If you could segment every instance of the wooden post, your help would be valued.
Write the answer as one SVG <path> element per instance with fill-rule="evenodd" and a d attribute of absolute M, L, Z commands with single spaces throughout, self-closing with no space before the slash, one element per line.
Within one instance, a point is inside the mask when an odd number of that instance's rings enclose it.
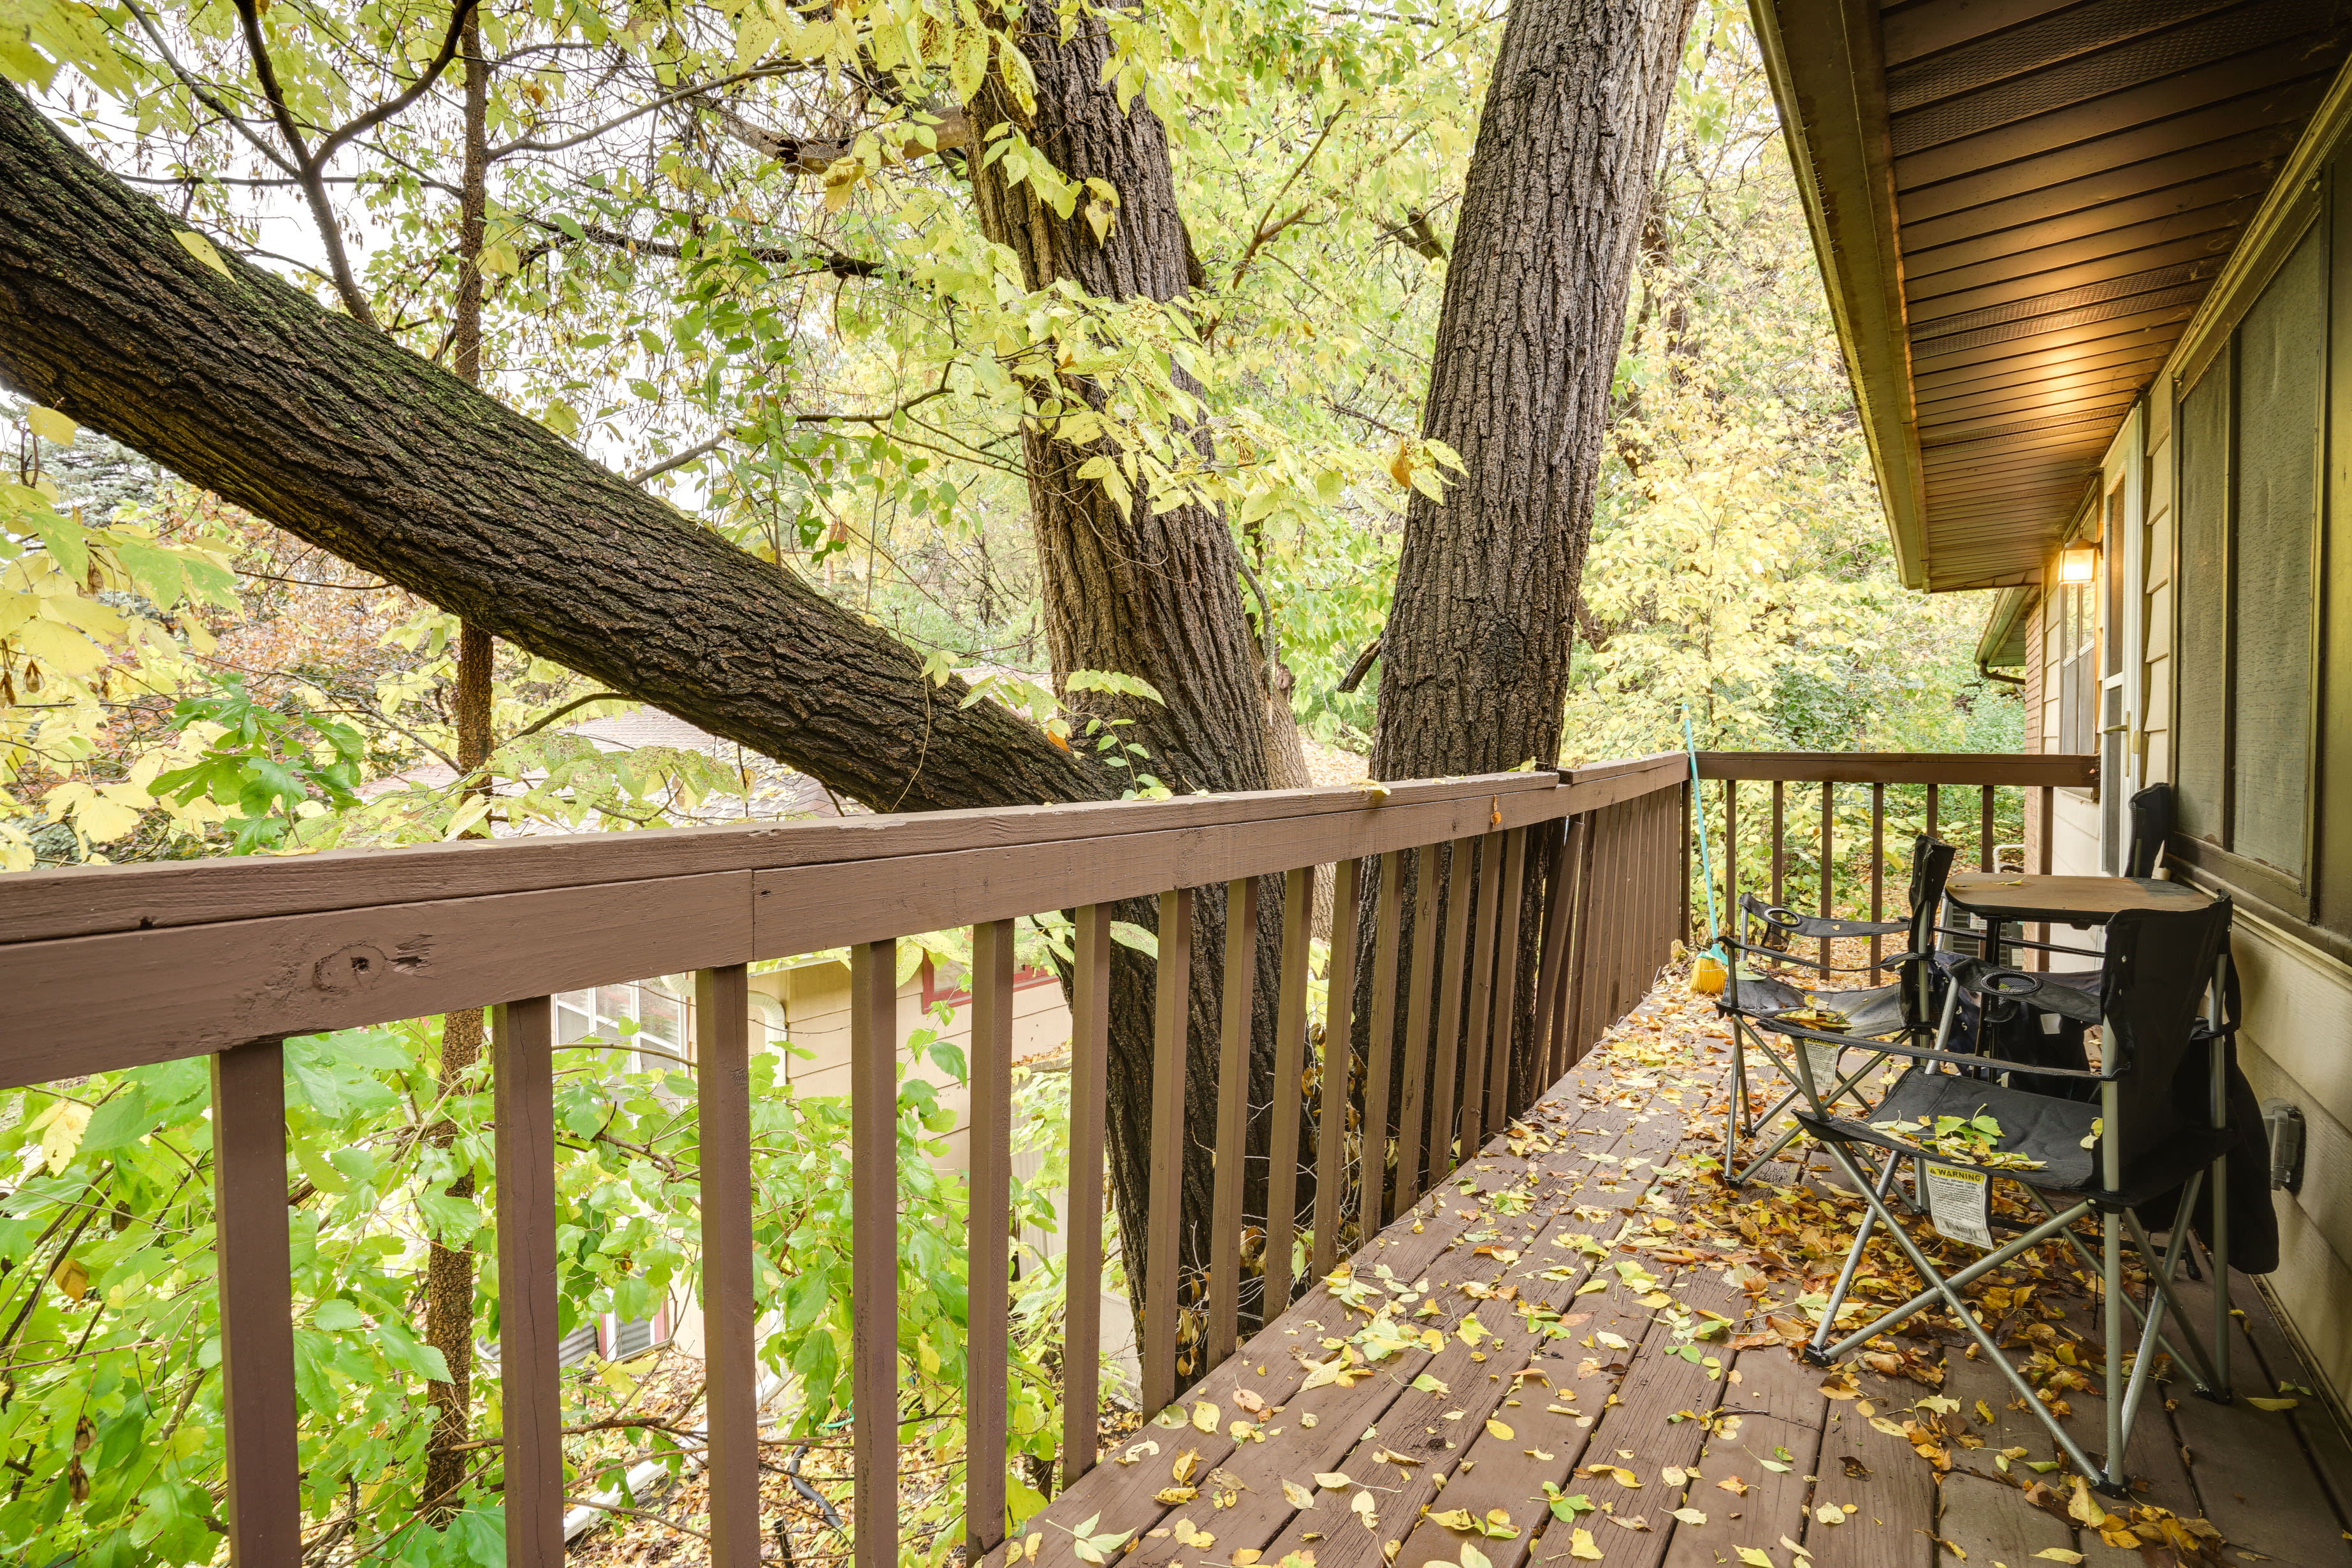
<path fill-rule="evenodd" d="M 2054 787 L 2044 785 L 2039 789 L 2039 813 L 2041 824 L 2036 868 L 2040 874 L 2050 875 L 2053 863 L 2054 812 Z M 2036 970 L 2047 972 L 2051 956 L 2046 951 L 2036 950 Z M 2046 943 L 2053 941 L 2053 927 L 2045 921 L 2040 928 L 2039 941 Z"/>
<path fill-rule="evenodd" d="M 1064 1399 L 1063 1483 L 1066 1486 L 1092 1468 L 1097 1457 L 1099 1423 L 1100 1318 L 1105 1262 L 1103 1238 L 1108 1043 L 1111 953 L 1111 905 L 1099 903 L 1077 910 L 1074 934 L 1075 978 L 1072 1006 L 1071 1149 L 1066 1248 L 1066 1328 L 1063 1363 Z"/>
<path fill-rule="evenodd" d="M 1775 907 L 1785 907 L 1784 881 L 1785 865 L 1785 783 L 1777 779 L 1772 781 L 1771 900 Z"/>
<path fill-rule="evenodd" d="M 1360 1233 L 1369 1241 L 1398 1210 L 1388 1203 L 1386 1171 L 1389 1110 L 1397 1047 L 1395 1023 L 1404 856 L 1391 851 L 1379 858 L 1375 928 L 1371 1025 L 1369 1034 L 1360 1184 Z"/>
<path fill-rule="evenodd" d="M 1257 937 L 1257 882 L 1246 877 L 1227 884 L 1225 943 L 1221 984 L 1223 1008 L 1212 1216 L 1206 1352 L 1202 1370 L 1213 1369 L 1230 1356 L 1237 1344 L 1243 1184 L 1245 1167 L 1251 1032 Z"/>
<path fill-rule="evenodd" d="M 1871 786 L 1871 848 L 1870 853 L 1871 921 L 1875 922 L 1884 921 L 1885 826 L 1885 783 L 1874 783 Z M 1874 935 L 1871 940 L 1870 960 L 1874 976 L 1883 952 L 1883 936 Z"/>
<path fill-rule="evenodd" d="M 1464 1043 L 1462 1036 L 1469 928 L 1473 924 L 1472 889 L 1474 838 L 1454 840 L 1449 850 L 1449 871 L 1440 982 L 1428 1157 L 1429 1181 L 1433 1185 L 1454 1168 L 1453 1152 L 1456 1138 L 1456 1095 Z"/>
<path fill-rule="evenodd" d="M 1418 848 L 1413 901 L 1414 927 L 1410 971 L 1406 1036 L 1401 1067 L 1404 1079 L 1398 1142 L 1398 1165 L 1395 1207 L 1402 1215 L 1421 1194 L 1422 1135 L 1430 1065 L 1430 1032 L 1441 899 L 1437 889 L 1438 846 L 1431 843 Z"/>
<path fill-rule="evenodd" d="M 1460 1094 L 1459 1138 L 1463 1159 L 1474 1158 L 1484 1140 L 1489 1094 L 1488 1081 L 1494 1060 L 1489 1043 L 1494 1026 L 1495 968 L 1503 874 L 1504 834 L 1491 832 L 1481 840 L 1465 1054 L 1465 1073 Z M 1508 1021 L 1506 1017 L 1501 1024 L 1507 1051 Z"/>
<path fill-rule="evenodd" d="M 1832 918 L 1834 910 L 1832 889 L 1834 862 L 1833 845 L 1833 784 L 1825 780 L 1822 784 L 1819 858 L 1819 906 L 1821 917 L 1825 920 Z M 1828 982 L 1832 956 L 1831 939 L 1825 936 L 1820 939 L 1820 962 L 1825 985 Z"/>
<path fill-rule="evenodd" d="M 698 1196 L 701 1224 L 710 1547 L 712 1568 L 757 1568 L 761 1548 L 752 1181 L 748 968 L 737 963 L 696 974 L 696 1075 L 698 1120 Z"/>
<path fill-rule="evenodd" d="M 511 1568 L 562 1568 L 565 1552 L 559 1349 L 552 1068 L 553 1013 L 551 997 L 540 997 L 499 1005 L 493 1017 L 497 1240 L 499 1258 L 500 1357 L 507 1560 Z"/>
<path fill-rule="evenodd" d="M 217 1284 L 221 1332 L 229 1560 L 234 1568 L 296 1568 L 302 1563 L 300 1477 L 294 1371 L 282 1041 L 265 1037 L 211 1057 Z"/>
<path fill-rule="evenodd" d="M 1737 937 L 1742 930 L 1738 903 L 1738 781 L 1727 778 L 1723 784 L 1724 836 L 1723 839 L 1724 874 L 1723 929 Z"/>
<path fill-rule="evenodd" d="M 1173 1400 L 1178 1342 L 1181 1177 L 1184 1151 L 1185 1082 L 1189 1048 L 1189 995 L 1193 911 L 1192 889 L 1180 889 L 1161 894 L 1158 931 L 1150 1201 L 1143 1342 L 1140 1370 L 1145 1414 L 1155 1414 Z"/>
<path fill-rule="evenodd" d="M 1343 1161 L 1345 1122 L 1348 1113 L 1354 993 L 1360 910 L 1362 861 L 1351 858 L 1338 862 L 1335 870 L 1327 1011 L 1318 1078 L 1318 1108 L 1312 1268 L 1318 1279 L 1330 1272 L 1337 1263 L 1337 1236 L 1344 1180 Z M 1368 1110 L 1364 1122 L 1368 1129 L 1374 1120 Z"/>
<path fill-rule="evenodd" d="M 854 1568 L 898 1568 L 898 1363 L 897 982 L 895 938 L 851 945 L 852 1355 L 854 1499 L 856 1510 Z"/>
<path fill-rule="evenodd" d="M 1013 921 L 1005 920 L 977 924 L 972 931 L 969 1157 L 966 1451 L 966 1561 L 975 1563 L 1004 1539 L 1006 1518 L 1006 1419 L 1008 1391 L 1012 1079 L 1015 961 Z"/>
<path fill-rule="evenodd" d="M 1293 1281 L 1292 1253 L 1296 1235 L 1297 1193 L 1310 942 L 1314 909 L 1314 868 L 1291 869 L 1286 876 L 1274 1079 L 1270 1097 L 1272 1111 L 1267 1185 L 1266 1243 L 1263 1269 L 1263 1321 L 1270 1322 L 1288 1307 Z"/>

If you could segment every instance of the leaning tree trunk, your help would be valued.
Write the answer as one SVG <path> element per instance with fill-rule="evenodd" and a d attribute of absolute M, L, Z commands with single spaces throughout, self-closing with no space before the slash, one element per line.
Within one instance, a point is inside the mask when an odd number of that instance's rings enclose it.
<path fill-rule="evenodd" d="M 1048 644 L 1057 679 L 1081 668 L 1111 669 L 1150 679 L 1168 700 L 1087 700 L 1076 710 L 1129 721 L 1127 732 L 1150 751 L 1149 769 L 1177 792 L 1294 787 L 1308 783 L 1288 706 L 1269 700 L 1266 662 L 1242 601 L 1240 552 L 1218 509 L 1193 504 L 1155 512 L 1142 495 L 1125 510 L 1081 467 L 1118 450 L 1109 442 L 1072 443 L 1034 420 L 1024 435 Z M 1080 209 L 1066 219 L 976 154 L 969 162 L 982 232 L 1017 256 L 1028 288 L 1038 290 L 1067 279 L 1091 299 L 1177 300 L 1188 293 L 1197 266 L 1176 201 L 1165 126 L 1138 98 L 1125 105 L 1103 71 L 1111 45 L 1100 18 L 1082 16 L 1066 37 L 1056 15 L 1033 7 L 1018 39 L 1035 78 L 1034 112 L 1024 112 L 996 79 L 973 102 L 974 148 L 987 147 L 991 127 L 1014 123 L 1067 180 L 1106 182 L 1118 194 L 1115 222 L 1099 237 Z M 1121 965 L 1135 974 L 1115 989 L 1108 1082 L 1112 1186 L 1134 1280 L 1154 1261 L 1146 1258 L 1152 1007 L 1145 966 Z M 1194 964 L 1188 1059 L 1182 1251 L 1188 1272 L 1203 1265 L 1213 1184 L 1220 982 L 1217 964 Z M 1279 882 L 1262 883 L 1252 1082 L 1271 1070 L 1278 957 Z M 1204 956 L 1223 951 L 1224 900 L 1211 894 L 1196 903 L 1195 946 Z M 1098 382 L 1062 375 L 1039 394 L 1101 409 L 1107 395 Z M 1252 1160 L 1244 1212 L 1264 1215 L 1264 1163 Z M 1248 1145 L 1258 1155 L 1269 1146 L 1269 1118 L 1253 1110 Z M 1156 909 L 1135 907 L 1121 914 L 1154 925 Z"/>
<path fill-rule="evenodd" d="M 1009 805 L 1115 796 L 1118 781 L 992 703 L 961 708 L 961 682 L 934 687 L 907 647 L 582 456 L 549 431 L 385 338 L 235 258 L 216 271 L 183 247 L 161 207 L 127 189 L 70 144 L 13 88 L 0 89 L 0 373 L 14 385 L 299 537 L 457 613 L 486 631 L 801 770 L 881 810 Z"/>
<path fill-rule="evenodd" d="M 1441 505 L 1412 495 L 1396 593 L 1384 631 L 1371 776 L 1383 779 L 1469 773 L 1558 762 L 1577 604 L 1628 292 L 1693 0 L 1513 0 L 1484 105 L 1447 271 L 1423 432 L 1459 452 L 1465 465 Z M 1533 986 L 1517 989 L 1514 1102 L 1532 1086 Z M 1523 966 L 1532 965 L 1541 878 L 1530 875 L 1521 926 Z"/>

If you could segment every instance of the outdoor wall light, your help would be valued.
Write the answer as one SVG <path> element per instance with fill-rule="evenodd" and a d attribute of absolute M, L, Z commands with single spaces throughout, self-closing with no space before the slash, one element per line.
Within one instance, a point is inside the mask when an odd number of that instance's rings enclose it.
<path fill-rule="evenodd" d="M 2065 549 L 2061 552 L 2059 578 L 2063 584 L 2082 584 L 2095 581 L 2099 551 L 2095 546 L 2081 546 Z"/>

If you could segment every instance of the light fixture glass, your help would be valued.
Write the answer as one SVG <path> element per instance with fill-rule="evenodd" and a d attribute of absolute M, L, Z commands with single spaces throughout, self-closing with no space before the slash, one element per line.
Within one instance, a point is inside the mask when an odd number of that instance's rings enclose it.
<path fill-rule="evenodd" d="M 2099 552 L 2095 547 L 2082 546 L 2066 549 L 2061 552 L 2059 579 L 2063 584 L 2081 584 L 2092 582 L 2095 577 Z"/>

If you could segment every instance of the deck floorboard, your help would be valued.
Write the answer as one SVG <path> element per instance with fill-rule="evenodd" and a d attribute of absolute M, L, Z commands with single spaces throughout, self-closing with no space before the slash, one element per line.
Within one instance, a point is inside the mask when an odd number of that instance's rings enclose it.
<path fill-rule="evenodd" d="M 1213 1405 L 1213 1429 L 1148 1422 L 1022 1529 L 1038 1563 L 1081 1568 L 1075 1527 L 1112 1539 L 1108 1561 L 1145 1568 L 1740 1568 L 1759 1552 L 1776 1568 L 2023 1568 L 2071 1551 L 2091 1568 L 2125 1568 L 2144 1559 L 2066 1515 L 2070 1487 L 2049 1434 L 1948 1322 L 1909 1324 L 1896 1341 L 1914 1376 L 1889 1378 L 1856 1363 L 1843 1382 L 1804 1364 L 1780 1342 L 1801 1288 L 1843 1255 L 1822 1215 L 1852 1202 L 1820 1161 L 1772 1165 L 1727 1203 L 1715 1177 L 1727 1059 L 1710 1016 L 1669 979 L 1528 1112 L 1350 1259 L 1345 1269 L 1395 1289 L 1428 1282 L 1394 1321 L 1440 1331 L 1439 1349 L 1417 1345 L 1373 1363 L 1366 1377 L 1306 1389 L 1309 1367 L 1370 1321 L 1323 1279 L 1183 1397 L 1184 1413 Z M 2284 1412 L 2200 1400 L 2182 1378 L 2142 1418 L 2127 1456 L 2135 1503 L 2210 1521 L 2229 1541 L 2204 1560 L 2352 1568 L 2352 1444 L 2316 1395 Z M 2239 1279 L 2232 1301 L 2245 1312 L 2234 1349 L 2241 1395 L 2318 1385 L 2251 1281 Z M 2103 1443 L 2101 1400 L 2075 1388 L 2065 1425 L 2088 1452 Z M 2078 1300 L 2057 1322 L 2063 1333 L 2096 1335 L 2095 1316 Z M 1190 1450 L 1197 1497 L 1175 1501 L 1173 1466 Z M 1465 1534 L 1461 1513 L 1502 1521 L 1496 1533 Z M 2207 1286 L 2191 1282 L 2192 1310 L 2203 1314 Z M 1374 1499 L 1373 1525 L 1353 1506 L 1359 1494 Z M 1458 1331 L 1475 1308 L 1482 1332 Z"/>

